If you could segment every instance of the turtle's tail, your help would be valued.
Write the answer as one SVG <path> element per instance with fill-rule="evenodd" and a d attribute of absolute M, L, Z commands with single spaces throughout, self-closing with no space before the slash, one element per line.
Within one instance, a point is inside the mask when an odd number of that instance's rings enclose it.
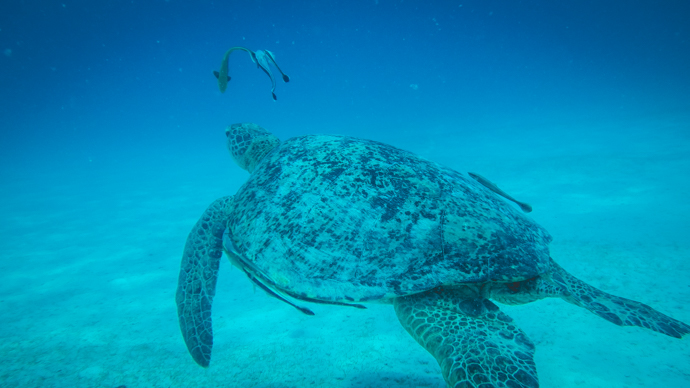
<path fill-rule="evenodd" d="M 676 338 L 682 338 L 690 332 L 690 326 L 682 322 L 665 315 L 642 303 L 609 294 L 587 284 L 571 275 L 551 259 L 552 271 L 552 281 L 560 289 L 559 296 L 566 301 L 587 309 L 591 312 L 619 326 L 637 326 L 649 329 Z"/>

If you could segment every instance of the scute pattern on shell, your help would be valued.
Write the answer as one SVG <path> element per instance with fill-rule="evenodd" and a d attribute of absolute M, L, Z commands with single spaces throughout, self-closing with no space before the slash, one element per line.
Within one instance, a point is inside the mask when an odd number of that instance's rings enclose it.
<path fill-rule="evenodd" d="M 548 271 L 550 235 L 541 227 L 471 178 L 405 151 L 378 142 L 338 136 L 301 136 L 283 142 L 258 163 L 254 172 L 235 197 L 233 213 L 228 223 L 235 244 L 244 257 L 281 288 L 312 298 L 333 301 L 361 301 L 383 299 L 425 291 L 441 285 L 450 286 L 462 283 L 511 282 L 527 279 Z"/>

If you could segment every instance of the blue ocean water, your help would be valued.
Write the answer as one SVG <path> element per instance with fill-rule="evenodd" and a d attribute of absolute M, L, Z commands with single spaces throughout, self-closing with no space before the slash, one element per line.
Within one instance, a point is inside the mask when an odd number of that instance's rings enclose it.
<path fill-rule="evenodd" d="M 315 317 L 306 316 L 253 288 L 245 276 L 223 260 L 214 307 L 215 344 L 211 368 L 201 369 L 189 356 L 179 331 L 174 299 L 181 254 L 188 232 L 209 203 L 240 188 L 248 175 L 231 161 L 225 146 L 225 126 L 240 122 L 256 122 L 282 139 L 308 134 L 339 134 L 377 140 L 403 148 L 457 170 L 478 172 L 535 209 L 529 216 L 552 233 L 551 255 L 569 272 L 604 291 L 640 301 L 686 323 L 690 320 L 690 5 L 682 1 L 335 1 L 27 1 L 5 0 L 0 4 L 0 351 L 0 387 L 444 387 L 437 362 L 402 329 L 390 305 L 372 305 L 366 310 L 314 305 Z M 535 359 L 542 387 L 690 387 L 690 343 L 638 328 L 618 327 L 564 301 L 551 299 L 520 306 L 501 306 L 537 345 Z M 270 79 L 242 51 L 230 55 L 230 87 L 222 94 L 213 75 L 227 49 L 234 46 L 271 51 L 291 82 L 278 81 L 273 102 Z"/>

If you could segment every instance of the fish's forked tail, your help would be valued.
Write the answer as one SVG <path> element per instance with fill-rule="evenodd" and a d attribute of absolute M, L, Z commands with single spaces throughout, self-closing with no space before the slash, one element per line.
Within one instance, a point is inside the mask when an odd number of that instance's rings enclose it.
<path fill-rule="evenodd" d="M 528 204 L 523 202 L 516 201 L 516 202 L 523 212 L 528 213 L 529 213 L 533 210 L 531 205 Z"/>

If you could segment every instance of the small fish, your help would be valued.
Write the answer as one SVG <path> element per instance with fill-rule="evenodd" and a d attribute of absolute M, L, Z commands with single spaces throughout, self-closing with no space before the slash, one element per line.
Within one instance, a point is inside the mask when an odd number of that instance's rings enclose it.
<path fill-rule="evenodd" d="M 213 72 L 214 76 L 218 79 L 218 83 L 221 93 L 225 92 L 227 85 L 231 78 L 229 75 L 229 67 L 228 63 L 230 54 L 236 50 L 242 50 L 247 52 L 251 55 L 253 55 L 252 51 L 243 47 L 233 47 L 226 52 L 221 63 L 220 70 Z"/>
<path fill-rule="evenodd" d="M 270 67 L 271 62 L 278 70 L 281 73 L 283 81 L 287 83 L 290 79 L 280 68 L 275 60 L 274 54 L 267 50 L 259 50 L 255 52 L 244 47 L 237 46 L 230 49 L 224 55 L 219 71 L 213 71 L 214 76 L 218 79 L 219 88 L 222 94 L 226 90 L 227 85 L 231 78 L 229 75 L 229 57 L 232 52 L 236 50 L 246 51 L 250 56 L 253 62 L 268 75 L 272 83 L 272 87 L 271 91 L 273 99 L 277 100 L 275 93 L 276 83 Z"/>
<path fill-rule="evenodd" d="M 476 173 L 468 172 L 469 175 L 481 184 L 494 192 L 499 195 L 517 204 L 521 208 L 523 212 L 528 213 L 532 211 L 532 207 L 528 204 L 517 200 L 512 197 L 499 188 L 499 187 L 487 179 Z"/>
<path fill-rule="evenodd" d="M 247 269 L 243 269 L 245 273 L 252 282 L 257 285 L 269 295 L 274 297 L 297 309 L 307 315 L 316 315 L 313 311 L 308 308 L 297 305 L 282 297 L 262 283 L 250 273 Z"/>
<path fill-rule="evenodd" d="M 271 80 L 272 84 L 272 91 L 271 89 L 273 100 L 278 100 L 274 92 L 276 87 L 275 79 L 269 67 L 269 60 L 271 61 L 281 74 L 284 82 L 289 82 L 289 77 L 285 74 L 281 70 L 275 60 L 273 53 L 267 50 L 258 50 L 252 55 L 252 59 L 257 65 L 260 68 L 268 75 Z"/>

